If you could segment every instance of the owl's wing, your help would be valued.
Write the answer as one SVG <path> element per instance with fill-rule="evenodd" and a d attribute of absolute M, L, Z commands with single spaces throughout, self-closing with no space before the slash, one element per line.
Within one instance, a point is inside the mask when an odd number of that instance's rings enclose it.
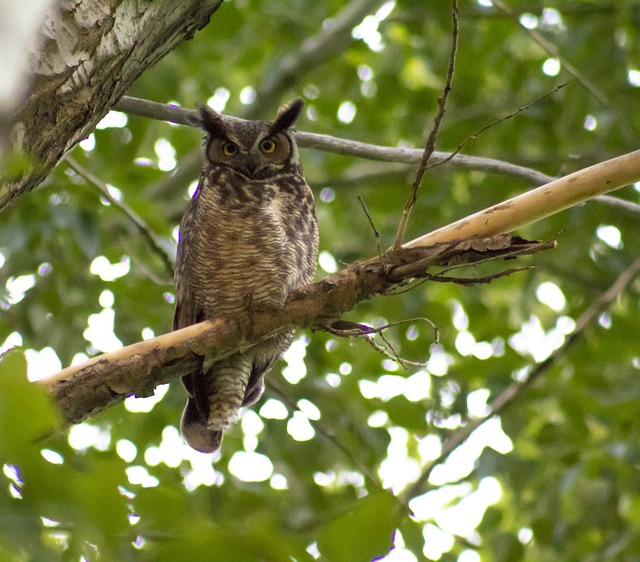
<path fill-rule="evenodd" d="M 177 298 L 173 326 L 174 330 L 192 325 L 198 322 L 202 319 L 202 315 L 197 306 L 191 292 L 186 288 Z M 206 387 L 201 367 L 195 371 L 181 378 L 182 382 L 190 396 L 195 400 L 198 411 L 202 413 L 205 418 L 208 416 L 208 404 L 206 391 Z"/>
<path fill-rule="evenodd" d="M 189 282 L 191 262 L 189 252 L 193 246 L 191 238 L 196 234 L 192 223 L 197 194 L 190 201 L 180 226 L 180 231 L 175 272 L 176 302 L 173 323 L 173 331 L 182 328 L 198 323 L 204 319 L 204 314 L 202 309 L 197 303 Z M 193 399 L 198 412 L 206 419 L 208 415 L 208 398 L 201 366 L 195 371 L 182 377 L 182 382 L 191 398 Z"/>
<path fill-rule="evenodd" d="M 190 286 L 189 279 L 191 275 L 191 258 L 190 253 L 193 246 L 193 239 L 196 234 L 194 224 L 193 226 L 197 193 L 189 203 L 180 225 L 178 246 L 176 258 L 175 274 L 176 304 L 173 323 L 173 329 L 175 330 L 189 326 L 198 322 L 198 317 L 202 315 Z"/>

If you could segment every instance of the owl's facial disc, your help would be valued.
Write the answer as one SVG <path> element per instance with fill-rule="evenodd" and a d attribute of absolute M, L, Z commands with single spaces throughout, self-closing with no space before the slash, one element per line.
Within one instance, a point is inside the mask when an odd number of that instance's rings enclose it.
<path fill-rule="evenodd" d="M 275 133 L 261 138 L 248 149 L 227 138 L 212 138 L 209 143 L 207 151 L 207 156 L 212 163 L 224 165 L 236 170 L 248 177 L 259 177 L 266 171 L 276 171 L 285 165 L 291 154 L 292 148 L 289 140 L 284 133 Z"/>

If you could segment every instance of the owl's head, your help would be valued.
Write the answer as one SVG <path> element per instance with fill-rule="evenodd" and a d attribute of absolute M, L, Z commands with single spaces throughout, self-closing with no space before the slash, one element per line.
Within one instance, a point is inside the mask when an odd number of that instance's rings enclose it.
<path fill-rule="evenodd" d="M 205 156 L 211 165 L 227 167 L 251 179 L 265 179 L 286 169 L 299 167 L 299 157 L 297 147 L 291 129 L 301 112 L 304 102 L 300 98 L 280 107 L 274 121 L 251 121 L 225 117 L 206 106 L 198 106 L 198 116 L 193 119 L 193 123 L 205 131 Z"/>

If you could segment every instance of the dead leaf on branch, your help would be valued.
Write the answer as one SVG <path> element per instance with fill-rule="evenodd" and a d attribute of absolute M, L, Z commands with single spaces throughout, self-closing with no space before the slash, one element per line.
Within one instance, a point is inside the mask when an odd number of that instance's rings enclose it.
<path fill-rule="evenodd" d="M 417 322 L 426 322 L 434 331 L 434 343 L 439 343 L 439 329 L 432 321 L 424 317 L 403 320 L 386 324 L 377 328 L 364 324 L 342 320 L 336 320 L 324 323 L 320 328 L 336 336 L 346 338 L 361 338 L 376 350 L 387 358 L 398 362 L 403 368 L 407 369 L 407 365 L 422 368 L 426 366 L 427 362 L 415 361 L 402 357 L 398 354 L 393 346 L 385 336 L 384 332 L 390 328 L 408 324 L 413 324 Z M 385 345 L 379 344 L 373 339 L 377 333 Z"/>
<path fill-rule="evenodd" d="M 428 271 L 429 267 L 437 266 L 444 267 L 446 271 L 452 268 L 500 259 L 513 259 L 520 256 L 533 254 L 557 247 L 555 239 L 542 242 L 528 240 L 520 237 L 503 234 L 488 238 L 467 240 L 458 242 L 449 242 L 423 247 L 403 248 L 396 252 L 386 252 L 385 259 L 388 280 L 392 282 L 401 282 L 411 278 L 430 278 Z"/>

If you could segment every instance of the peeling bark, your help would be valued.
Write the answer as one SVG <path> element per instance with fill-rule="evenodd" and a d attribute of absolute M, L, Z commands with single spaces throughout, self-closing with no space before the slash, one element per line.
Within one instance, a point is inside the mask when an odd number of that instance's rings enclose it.
<path fill-rule="evenodd" d="M 0 211 L 8 209 L 18 197 L 34 189 L 50 172 L 64 154 L 90 133 L 101 119 L 142 73 L 205 25 L 223 0 L 165 0 L 158 2 L 139 0 L 81 0 L 63 0 L 49 14 L 43 29 L 44 38 L 38 51 L 31 56 L 32 88 L 14 120 L 11 136 L 14 151 L 29 156 L 29 166 L 22 176 L 5 180 L 0 187 Z"/>

